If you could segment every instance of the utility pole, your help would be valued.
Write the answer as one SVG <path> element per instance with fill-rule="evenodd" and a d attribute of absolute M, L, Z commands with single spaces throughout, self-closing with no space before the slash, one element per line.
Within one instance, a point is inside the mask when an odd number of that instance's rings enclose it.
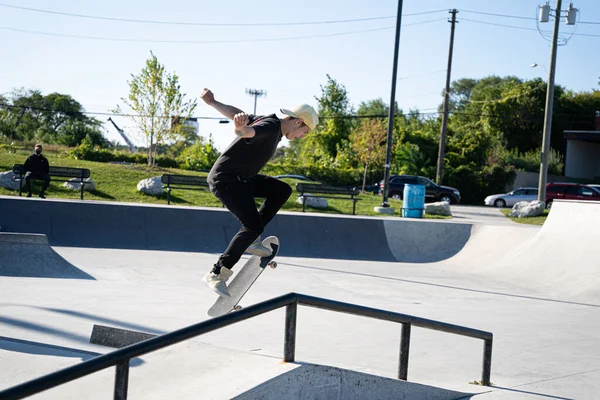
<path fill-rule="evenodd" d="M 254 96 L 254 114 L 256 114 L 256 112 L 257 98 L 260 97 L 266 96 L 266 91 L 255 89 L 246 89 L 246 94 L 251 95 L 249 96 Z"/>
<path fill-rule="evenodd" d="M 375 212 L 387 214 L 393 214 L 395 210 L 388 205 L 389 184 L 389 179 L 391 163 L 391 151 L 394 122 L 395 104 L 395 94 L 397 75 L 398 54 L 399 50 L 402 10 L 403 0 L 399 0 L 398 3 L 394 51 L 392 80 L 391 89 L 391 96 L 389 112 L 387 138 L 387 145 L 385 166 L 384 173 L 384 186 L 382 203 L 380 207 L 375 207 Z"/>
<path fill-rule="evenodd" d="M 538 201 L 546 202 L 546 188 L 548 165 L 548 159 L 550 150 L 552 126 L 553 103 L 554 97 L 554 86 L 557 51 L 557 45 L 560 22 L 562 0 L 556 0 L 555 18 L 551 48 L 551 58 L 547 86 L 547 91 L 545 111 L 542 147 L 540 170 L 539 174 L 538 197 Z M 566 14 L 566 21 L 567 25 L 574 25 L 576 21 L 577 10 L 571 4 Z M 540 22 L 548 22 L 550 11 L 549 3 L 540 7 L 540 14 L 539 16 Z"/>
<path fill-rule="evenodd" d="M 448 60 L 446 82 L 444 94 L 443 111 L 441 133 L 440 137 L 438 157 L 436 178 L 436 182 L 439 186 L 442 183 L 445 152 L 445 145 L 447 132 L 447 128 L 449 100 L 449 95 L 451 79 L 451 73 L 453 50 L 454 37 L 456 20 L 456 14 L 459 12 L 455 9 L 448 11 L 452 14 L 451 24 L 451 30 L 450 39 Z"/>

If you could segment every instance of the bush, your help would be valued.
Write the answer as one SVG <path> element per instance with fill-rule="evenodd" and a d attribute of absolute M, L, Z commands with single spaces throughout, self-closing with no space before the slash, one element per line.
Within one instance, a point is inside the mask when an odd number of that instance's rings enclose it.
<path fill-rule="evenodd" d="M 507 163 L 514 165 L 516 169 L 525 171 L 539 173 L 541 160 L 540 159 L 541 149 L 537 149 L 524 153 L 519 153 L 517 149 L 512 150 L 507 152 L 506 157 Z M 551 148 L 548 158 L 548 174 L 555 175 L 562 175 L 564 167 L 564 158 L 559 152 Z"/>
<path fill-rule="evenodd" d="M 198 171 L 205 171 L 210 170 L 219 156 L 219 153 L 214 146 L 211 138 L 208 143 L 199 142 L 194 144 L 191 146 L 184 149 L 178 159 L 182 169 Z"/>
<path fill-rule="evenodd" d="M 94 146 L 90 137 L 87 135 L 80 145 L 69 151 L 63 152 L 60 156 L 82 160 L 100 162 L 122 162 L 138 164 L 147 164 L 148 160 L 147 155 L 140 153 L 130 153 L 122 151 L 113 151 L 106 149 L 102 149 L 97 146 Z M 156 160 L 157 165 L 164 168 L 179 168 L 179 162 L 173 158 L 165 156 L 158 156 Z"/>
<path fill-rule="evenodd" d="M 354 169 L 348 168 L 346 169 L 315 165 L 301 166 L 288 163 L 269 163 L 260 173 L 272 176 L 286 174 L 293 174 L 302 175 L 330 185 L 349 186 L 358 186 L 362 184 L 364 169 L 360 168 Z M 369 171 L 367 175 L 367 185 L 379 181 L 383 178 L 383 171 Z"/>

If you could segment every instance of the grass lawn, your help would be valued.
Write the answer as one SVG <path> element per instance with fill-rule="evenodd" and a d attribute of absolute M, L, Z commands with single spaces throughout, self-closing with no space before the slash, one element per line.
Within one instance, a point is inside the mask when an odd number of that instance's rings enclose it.
<path fill-rule="evenodd" d="M 508 217 L 508 213 L 509 215 L 511 211 L 511 209 L 505 208 L 506 209 L 501 209 L 501 212 L 506 216 L 515 222 L 519 223 L 537 225 L 543 225 L 548 215 L 550 210 L 544 210 L 544 212 L 542 216 L 534 217 L 526 217 L 522 218 Z"/>
<path fill-rule="evenodd" d="M 191 171 L 167 168 L 153 168 L 143 165 L 128 165 L 103 163 L 65 158 L 61 158 L 55 153 L 44 151 L 51 165 L 71 167 L 88 168 L 91 172 L 91 178 L 96 184 L 98 190 L 91 192 L 85 192 L 84 200 L 113 201 L 135 203 L 166 204 L 166 193 L 159 196 L 151 196 L 143 194 L 137 191 L 137 184 L 140 180 L 161 175 L 165 173 L 205 176 L 206 174 Z M 220 203 L 210 192 L 203 190 L 172 190 L 171 199 L 172 204 L 179 205 L 213 207 L 221 207 Z M 383 216 L 374 212 L 373 208 L 381 204 L 381 196 L 366 193 L 359 196 L 361 200 L 356 204 L 356 215 Z M 317 209 L 307 208 L 307 211 L 322 213 L 352 215 L 352 202 L 347 200 L 327 199 L 329 205 L 327 209 Z M 12 164 L 22 164 L 30 153 L 24 152 L 15 153 L 0 153 L 0 172 L 12 170 Z M 51 198 L 79 199 L 79 192 L 70 190 L 63 187 L 63 182 L 51 182 L 46 195 Z M 284 205 L 283 210 L 301 212 L 302 206 L 296 203 L 297 195 L 295 192 Z M 389 199 L 389 203 L 396 211 L 396 218 L 401 214 L 402 201 Z M 18 195 L 18 191 L 9 190 L 0 187 L 0 195 Z M 39 192 L 42 181 L 32 181 L 34 196 Z M 294 187 L 298 181 L 294 179 L 281 179 Z M 425 218 L 450 218 L 426 215 Z"/>

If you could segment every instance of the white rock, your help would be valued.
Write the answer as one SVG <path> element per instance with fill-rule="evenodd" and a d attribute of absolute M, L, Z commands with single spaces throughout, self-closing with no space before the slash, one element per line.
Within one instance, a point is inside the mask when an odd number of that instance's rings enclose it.
<path fill-rule="evenodd" d="M 155 196 L 163 194 L 163 185 L 161 180 L 161 176 L 157 176 L 139 181 L 137 185 L 137 190 L 145 194 Z"/>
<path fill-rule="evenodd" d="M 20 181 L 12 179 L 16 176 L 18 180 L 18 175 L 14 175 L 13 171 L 7 171 L 5 172 L 0 172 L 0 186 L 7 189 L 14 190 L 18 190 L 19 188 L 19 182 Z M 21 185 L 24 186 L 25 184 L 24 178 Z"/>
<path fill-rule="evenodd" d="M 545 203 L 540 201 L 526 202 L 528 201 L 523 201 L 515 204 L 509 216 L 512 217 L 518 217 L 518 218 L 539 216 L 543 214 L 545 207 Z"/>
<path fill-rule="evenodd" d="M 323 209 L 328 207 L 328 203 L 327 199 L 320 197 L 309 197 L 299 196 L 295 203 L 302 205 L 304 200 L 306 201 L 305 205 L 308 206 L 315 208 L 321 208 Z"/>
<path fill-rule="evenodd" d="M 76 191 L 80 191 L 81 185 L 81 179 L 79 178 L 71 178 L 71 179 L 63 184 L 63 187 Z M 84 178 L 84 191 L 95 191 L 96 189 L 96 185 L 94 181 L 90 178 Z"/>
<path fill-rule="evenodd" d="M 451 205 L 447 202 L 437 202 L 433 203 L 425 204 L 425 213 L 431 215 L 452 216 L 450 206 Z"/>

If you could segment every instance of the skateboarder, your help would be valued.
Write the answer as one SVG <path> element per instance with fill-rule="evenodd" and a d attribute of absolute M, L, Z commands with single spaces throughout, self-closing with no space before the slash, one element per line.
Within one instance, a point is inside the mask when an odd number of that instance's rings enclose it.
<path fill-rule="evenodd" d="M 204 102 L 234 122 L 234 132 L 237 137 L 221 155 L 212 167 L 207 179 L 211 191 L 240 222 L 242 226 L 225 251 L 214 265 L 213 269 L 204 276 L 202 280 L 208 287 L 222 296 L 229 296 L 226 283 L 233 273 L 231 270 L 245 251 L 263 257 L 271 254 L 271 250 L 263 246 L 260 240 L 260 236 L 264 229 L 291 195 L 292 189 L 289 185 L 277 179 L 259 174 L 259 172 L 273 156 L 283 136 L 290 140 L 302 138 L 318 125 L 318 115 L 310 105 L 300 104 L 290 109 L 279 110 L 287 116 L 281 119 L 274 114 L 263 116 L 250 115 L 235 107 L 216 101 L 212 92 L 205 88 L 200 96 Z M 255 203 L 255 197 L 265 198 L 258 211 Z"/>

